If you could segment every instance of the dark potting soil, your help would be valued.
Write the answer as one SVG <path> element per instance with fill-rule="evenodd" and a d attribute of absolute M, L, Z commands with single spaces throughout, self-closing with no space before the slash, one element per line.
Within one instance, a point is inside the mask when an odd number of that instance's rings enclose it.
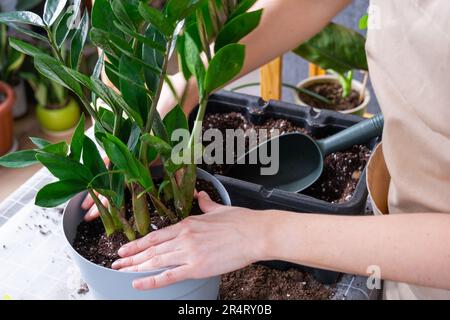
<path fill-rule="evenodd" d="M 355 90 L 351 90 L 349 96 L 344 98 L 342 96 L 342 86 L 337 83 L 321 83 L 317 84 L 313 84 L 305 88 L 316 93 L 328 99 L 333 103 L 329 104 L 326 104 L 310 96 L 300 92 L 298 94 L 301 99 L 308 105 L 316 108 L 333 110 L 338 111 L 349 110 L 355 108 L 360 104 L 359 99 L 359 93 Z"/>
<path fill-rule="evenodd" d="M 4 93 L 0 92 L 0 104 L 4 102 L 6 97 Z"/>
<path fill-rule="evenodd" d="M 110 268 L 113 262 L 119 258 L 117 252 L 128 240 L 123 233 L 116 233 L 108 237 L 106 236 L 104 228 L 100 219 L 90 222 L 81 222 L 77 229 L 77 233 L 73 243 L 73 248 L 83 257 L 94 263 L 105 267 Z M 149 201 L 149 207 L 151 215 L 151 229 L 154 230 L 160 229 L 176 223 L 178 221 L 172 221 L 166 217 L 159 216 Z M 211 199 L 221 204 L 222 202 L 220 195 L 213 185 L 209 182 L 198 179 L 196 185 L 197 191 L 205 191 L 210 195 Z M 126 198 L 127 213 L 126 217 L 131 221 L 132 212 L 131 197 L 127 191 Z M 193 207 L 191 211 L 191 215 L 198 215 L 202 213 L 196 200 L 194 200 Z"/>
<path fill-rule="evenodd" d="M 259 265 L 253 265 L 234 272 L 223 275 L 221 279 L 220 296 L 220 300 L 327 300 L 332 298 L 334 294 L 334 288 L 327 286 L 321 284 L 314 279 L 312 275 L 297 269 L 291 269 L 284 271 L 273 269 Z"/>
<path fill-rule="evenodd" d="M 310 187 L 302 192 L 303 193 L 328 202 L 335 203 L 345 202 L 350 199 L 354 192 L 360 176 L 367 162 L 370 155 L 370 151 L 365 145 L 356 145 L 346 150 L 328 155 L 324 161 L 324 168 L 321 177 Z M 271 129 L 278 129 L 281 134 L 293 132 L 300 132 L 311 136 L 314 138 L 324 138 L 312 135 L 307 129 L 295 125 L 291 121 L 283 119 L 266 119 L 262 124 L 252 124 L 240 113 L 232 112 L 223 114 L 219 113 L 215 114 L 207 114 L 204 119 L 203 130 L 214 128 L 219 130 L 224 134 L 227 129 L 255 129 L 257 133 L 259 129 L 267 129 L 269 138 L 271 135 Z M 230 165 L 224 164 L 213 164 L 211 165 L 203 164 L 199 166 L 212 173 L 225 175 Z M 249 142 L 246 138 L 246 148 L 249 149 Z M 206 146 L 209 142 L 204 143 Z"/>

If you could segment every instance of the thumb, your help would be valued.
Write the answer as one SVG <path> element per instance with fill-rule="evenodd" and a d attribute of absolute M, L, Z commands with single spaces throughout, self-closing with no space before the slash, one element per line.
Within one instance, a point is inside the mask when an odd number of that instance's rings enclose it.
<path fill-rule="evenodd" d="M 205 213 L 208 213 L 217 209 L 223 206 L 213 201 L 206 192 L 202 191 L 200 192 L 199 192 L 197 197 L 199 206 L 201 210 Z"/>

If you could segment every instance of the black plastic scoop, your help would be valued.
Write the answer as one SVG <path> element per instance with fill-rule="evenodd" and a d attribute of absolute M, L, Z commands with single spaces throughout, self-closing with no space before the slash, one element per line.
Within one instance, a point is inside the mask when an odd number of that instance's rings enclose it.
<path fill-rule="evenodd" d="M 333 152 L 344 150 L 356 144 L 362 144 L 375 137 L 381 135 L 384 123 L 384 119 L 381 114 L 377 114 L 373 118 L 361 121 L 357 124 L 329 137 L 317 141 L 306 135 L 299 133 L 291 133 L 278 136 L 268 140 L 262 143 L 237 159 L 237 164 L 231 167 L 227 175 L 231 177 L 258 184 L 270 189 L 275 188 L 291 192 L 299 192 L 305 189 L 315 182 L 321 175 L 323 168 L 323 160 L 325 156 Z M 267 164 L 262 164 L 259 157 L 261 150 L 265 155 L 268 149 L 269 151 L 275 142 L 279 144 L 279 162 L 278 171 L 272 174 L 268 173 L 261 174 L 261 170 L 270 171 Z M 257 164 L 250 164 L 249 159 L 258 159 Z M 271 154 L 272 161 L 275 159 Z"/>

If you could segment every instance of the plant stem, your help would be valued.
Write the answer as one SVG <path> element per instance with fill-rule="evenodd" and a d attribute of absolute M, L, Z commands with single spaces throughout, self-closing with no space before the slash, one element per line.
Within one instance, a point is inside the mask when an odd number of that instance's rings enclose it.
<path fill-rule="evenodd" d="M 210 61 L 212 57 L 212 56 L 209 44 L 207 32 L 203 15 L 201 11 L 202 10 L 197 10 L 196 14 L 197 18 L 197 25 L 200 38 L 203 49 L 207 57 L 207 60 Z"/>
<path fill-rule="evenodd" d="M 164 78 L 166 74 L 169 58 L 169 54 L 171 50 L 172 42 L 172 36 L 168 40 L 168 45 L 164 57 L 161 73 L 159 79 L 158 87 L 154 97 L 152 101 L 151 107 L 148 115 L 144 133 L 151 133 L 153 122 L 155 118 L 157 112 L 157 105 L 160 98 L 164 82 Z M 142 143 L 140 147 L 139 157 L 147 169 L 149 164 L 147 157 L 148 147 L 146 143 Z"/>
<path fill-rule="evenodd" d="M 123 207 L 120 211 L 111 203 L 113 203 L 111 199 L 110 200 L 110 211 L 114 221 L 116 224 L 118 229 L 122 230 L 126 236 L 129 241 L 132 241 L 136 239 L 136 235 L 133 229 L 125 218 L 124 212 L 122 212 L 126 209 Z"/>
<path fill-rule="evenodd" d="M 95 204 L 100 213 L 100 216 L 106 232 L 107 236 L 109 236 L 113 234 L 116 230 L 116 228 L 113 220 L 108 210 L 103 204 L 93 190 L 91 189 L 89 193 L 94 201 Z"/>
<path fill-rule="evenodd" d="M 115 114 L 114 122 L 113 133 L 114 136 L 118 137 L 120 133 L 121 123 L 122 117 L 121 110 L 120 113 Z"/>
<path fill-rule="evenodd" d="M 66 65 L 65 62 L 64 58 L 63 58 L 61 53 L 59 50 L 57 45 L 56 45 L 53 33 L 50 28 L 47 27 L 46 30 L 52 50 L 55 56 L 59 61 L 65 65 Z"/>
<path fill-rule="evenodd" d="M 195 144 L 199 141 L 195 140 L 199 137 L 202 131 L 202 124 L 205 114 L 208 101 L 208 99 L 207 98 L 203 98 L 200 103 L 197 115 L 195 120 L 193 129 L 190 138 L 188 148 L 191 152 L 191 161 L 193 161 L 194 151 Z"/>
<path fill-rule="evenodd" d="M 131 188 L 132 196 L 132 200 L 133 210 L 135 221 L 135 226 L 140 235 L 144 236 L 149 233 L 150 221 L 150 214 L 147 199 L 145 194 L 139 197 L 139 196 L 144 190 L 142 187 L 136 184 L 132 184 Z"/>

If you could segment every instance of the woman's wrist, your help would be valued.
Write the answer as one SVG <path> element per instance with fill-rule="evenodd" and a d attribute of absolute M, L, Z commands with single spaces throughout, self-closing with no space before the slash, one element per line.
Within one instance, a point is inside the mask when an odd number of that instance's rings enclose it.
<path fill-rule="evenodd" d="M 164 83 L 162 94 L 160 99 L 158 103 L 157 109 L 162 119 L 163 118 L 178 104 L 180 99 L 185 95 L 183 103 L 183 108 L 186 114 L 189 114 L 198 103 L 198 91 L 196 83 L 194 78 L 192 78 L 187 81 L 186 80 L 181 72 L 176 74 L 169 77 L 175 91 L 176 97 L 168 84 Z"/>

